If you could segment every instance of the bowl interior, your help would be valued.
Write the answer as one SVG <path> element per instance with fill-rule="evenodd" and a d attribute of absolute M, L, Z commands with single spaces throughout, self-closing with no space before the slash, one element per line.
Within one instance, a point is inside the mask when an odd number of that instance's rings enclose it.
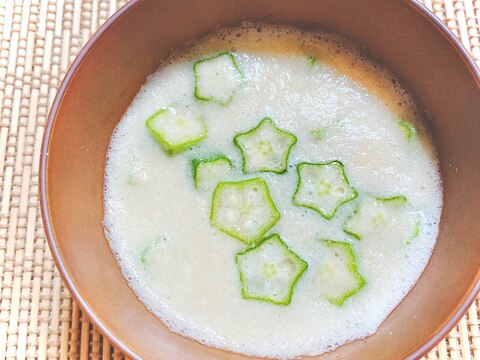
<path fill-rule="evenodd" d="M 239 359 L 243 356 L 209 348 L 172 333 L 142 305 L 122 277 L 103 234 L 103 183 L 105 156 L 111 132 L 144 81 L 171 49 L 210 32 L 219 26 L 229 26 L 248 21 L 284 23 L 310 29 L 330 29 L 362 44 L 397 75 L 416 97 L 431 119 L 428 124 L 438 149 L 444 183 L 444 204 L 439 238 L 433 256 L 417 285 L 381 326 L 377 333 L 367 339 L 342 346 L 335 351 L 318 357 L 322 359 L 333 359 L 340 354 L 346 359 L 377 359 L 415 357 L 429 349 L 452 326 L 478 290 L 480 242 L 480 188 L 477 183 L 480 176 L 480 96 L 478 75 L 447 35 L 412 2 L 375 0 L 295 0 L 244 0 L 146 1 L 132 2 L 119 12 L 86 47 L 68 74 L 54 104 L 46 131 L 41 170 L 42 204 L 46 229 L 55 259 L 71 291 L 87 314 L 114 343 L 132 357 L 164 359 L 180 358 L 185 359 L 204 358 Z"/>

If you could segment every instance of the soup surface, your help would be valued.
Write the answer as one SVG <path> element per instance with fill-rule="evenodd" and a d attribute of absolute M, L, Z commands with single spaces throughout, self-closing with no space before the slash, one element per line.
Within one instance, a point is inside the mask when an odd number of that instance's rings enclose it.
<path fill-rule="evenodd" d="M 365 58 L 356 48 L 337 36 L 264 25 L 245 24 L 238 28 L 223 30 L 188 47 L 186 51 L 174 56 L 149 77 L 113 133 L 107 159 L 105 181 L 105 233 L 125 277 L 142 302 L 172 330 L 210 346 L 251 355 L 286 358 L 319 354 L 350 341 L 371 335 L 414 285 L 425 267 L 435 244 L 442 205 L 442 186 L 435 152 L 412 100 L 388 72 Z M 273 221 L 252 236 L 232 234 L 212 219 L 212 199 L 217 182 L 239 183 L 252 178 L 265 180 L 271 202 L 265 211 L 278 212 Z M 257 284 L 245 289 L 252 266 L 242 269 L 238 255 L 272 234 L 277 234 L 288 248 L 287 261 L 296 264 L 296 283 L 288 269 L 275 268 L 259 281 L 267 281 L 284 269 L 290 282 L 279 289 L 266 300 L 251 298 Z M 275 171 L 259 171 L 257 153 L 243 160 L 239 134 L 249 133 L 267 117 L 270 133 L 253 132 L 253 142 L 266 141 L 287 158 L 286 168 Z M 154 113 L 160 120 L 168 113 L 172 120 L 166 130 L 179 137 L 178 128 L 186 121 L 191 131 L 203 134 L 182 148 L 170 148 L 156 139 L 146 122 Z M 321 173 L 328 163 L 338 171 L 342 166 L 346 178 L 337 178 L 334 196 L 345 202 L 327 211 L 314 204 L 326 187 L 312 191 L 302 187 L 314 182 L 309 176 L 328 176 Z M 224 166 L 194 180 L 195 160 L 216 159 L 220 154 L 228 159 Z M 194 62 L 217 55 L 218 63 L 208 60 L 194 73 Z M 303 172 L 300 163 L 315 164 L 318 174 Z M 286 286 L 291 292 L 291 299 L 274 299 Z M 220 208 L 217 221 L 229 221 L 228 214 Z M 219 72 L 224 71 L 229 81 L 215 83 Z M 277 145 L 282 139 L 293 140 L 287 145 Z M 283 139 L 279 134 L 294 135 Z M 305 184 L 299 186 L 299 175 Z M 259 261 L 252 255 L 250 262 Z"/>

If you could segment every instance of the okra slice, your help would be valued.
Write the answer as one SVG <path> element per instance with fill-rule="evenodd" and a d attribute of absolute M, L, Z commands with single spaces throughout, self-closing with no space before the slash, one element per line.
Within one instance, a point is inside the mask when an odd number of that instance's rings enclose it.
<path fill-rule="evenodd" d="M 143 249 L 140 256 L 140 259 L 144 267 L 153 268 L 158 264 L 159 264 L 164 256 L 164 252 L 167 239 L 165 238 L 158 238 Z"/>
<path fill-rule="evenodd" d="M 194 94 L 197 100 L 210 101 L 216 102 L 222 105 L 228 105 L 232 100 L 236 90 L 243 80 L 243 76 L 238 66 L 232 53 L 228 52 L 224 52 L 201 60 L 192 65 L 195 79 L 195 87 Z"/>
<path fill-rule="evenodd" d="M 360 275 L 357 267 L 355 257 L 351 245 L 346 243 L 330 240 L 321 240 L 322 252 L 319 260 L 318 277 L 318 281 L 320 285 L 320 294 L 324 297 L 332 304 L 338 306 L 343 306 L 346 300 L 357 293 L 366 283 L 365 279 Z"/>
<path fill-rule="evenodd" d="M 295 286 L 301 276 L 308 269 L 308 264 L 292 251 L 287 246 L 278 235 L 274 234 L 263 240 L 255 246 L 237 254 L 236 261 L 240 277 L 243 298 L 264 301 L 279 305 L 286 305 L 290 304 Z"/>
<path fill-rule="evenodd" d="M 143 164 L 139 158 L 135 153 L 133 153 L 131 161 L 131 165 L 130 170 L 128 174 L 127 183 L 132 186 L 135 186 L 145 181 L 147 177 L 146 173 L 144 169 Z"/>
<path fill-rule="evenodd" d="M 220 182 L 214 190 L 212 204 L 210 220 L 211 225 L 233 237 L 247 244 L 252 244 L 261 238 L 280 218 L 280 214 L 271 198 L 267 184 L 263 178 L 255 178 L 237 182 Z"/>
<path fill-rule="evenodd" d="M 314 129 L 310 131 L 310 137 L 312 140 L 317 142 L 323 140 L 327 135 L 327 127 L 319 127 L 321 128 Z"/>
<path fill-rule="evenodd" d="M 405 120 L 400 120 L 398 123 L 402 130 L 404 131 L 407 142 L 411 140 L 412 138 L 416 133 L 416 129 L 413 124 Z"/>
<path fill-rule="evenodd" d="M 412 232 L 411 233 L 410 237 L 408 238 L 406 242 L 407 244 L 411 244 L 412 240 L 416 239 L 420 234 L 421 226 L 421 219 L 419 215 L 417 215 L 415 221 L 415 225 Z"/>
<path fill-rule="evenodd" d="M 208 190 L 213 189 L 218 182 L 227 178 L 232 169 L 232 163 L 226 156 L 221 155 L 204 159 L 195 159 L 192 161 L 193 175 L 195 186 L 198 190 Z"/>
<path fill-rule="evenodd" d="M 265 172 L 284 173 L 287 168 L 288 159 L 290 151 L 297 140 L 296 136 L 277 127 L 270 118 L 266 117 L 254 128 L 244 133 L 237 134 L 234 138 L 234 142 L 239 148 L 242 154 L 243 162 L 243 169 L 244 173 L 261 171 L 259 172 Z"/>
<path fill-rule="evenodd" d="M 165 108 L 158 111 L 149 118 L 146 122 L 146 126 L 155 138 L 170 155 L 172 155 L 183 151 L 202 140 L 207 136 L 207 130 L 202 118 L 189 113 L 181 113 L 172 108 Z"/>
<path fill-rule="evenodd" d="M 306 207 L 314 210 L 318 212 L 327 220 L 332 219 L 336 212 L 341 205 L 357 197 L 357 191 L 351 187 L 345 174 L 343 164 L 337 160 L 320 164 L 304 163 L 297 164 L 298 179 L 298 183 L 296 191 L 293 197 L 293 203 L 298 206 Z"/>
<path fill-rule="evenodd" d="M 316 64 L 317 60 L 316 57 L 310 54 L 306 55 L 308 63 L 309 63 L 310 67 L 312 67 Z"/>
<path fill-rule="evenodd" d="M 407 202 L 407 198 L 404 196 L 394 196 L 396 197 L 382 198 L 376 198 L 368 197 L 364 199 L 356 209 L 351 217 L 348 218 L 344 226 L 344 232 L 359 240 L 386 226 L 394 225 L 402 220 L 403 216 L 408 215 Z M 411 234 L 415 232 L 413 226 L 406 234 Z M 415 223 L 414 215 L 412 213 L 412 219 Z"/>

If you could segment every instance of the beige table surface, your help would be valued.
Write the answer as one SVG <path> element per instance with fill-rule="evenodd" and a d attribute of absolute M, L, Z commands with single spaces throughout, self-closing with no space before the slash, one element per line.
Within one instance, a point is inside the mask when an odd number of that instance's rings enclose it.
<path fill-rule="evenodd" d="M 81 47 L 98 27 L 126 1 L 111 0 L 0 0 L 0 359 L 64 359 L 69 358 L 92 359 L 123 358 L 122 354 L 113 348 L 86 319 L 70 296 L 55 267 L 44 235 L 38 203 L 38 172 L 40 149 L 47 114 L 61 80 Z M 423 0 L 424 4 L 443 20 L 480 64 L 480 0 Z M 427 359 L 480 359 L 480 301 L 478 298 L 459 323 L 443 341 L 427 355 Z"/>

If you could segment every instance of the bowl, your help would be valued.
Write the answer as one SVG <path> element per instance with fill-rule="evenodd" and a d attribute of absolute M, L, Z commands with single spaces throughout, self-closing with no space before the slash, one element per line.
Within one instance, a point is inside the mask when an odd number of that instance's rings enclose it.
<path fill-rule="evenodd" d="M 427 123 L 437 147 L 444 184 L 444 203 L 438 241 L 428 265 L 415 287 L 390 315 L 373 336 L 347 344 L 315 358 L 322 359 L 387 359 L 417 358 L 424 354 L 446 335 L 464 313 L 479 291 L 480 245 L 480 92 L 480 73 L 457 40 L 438 19 L 414 1 L 354 0 L 262 0 L 161 0 L 133 0 L 117 12 L 90 40 L 73 63 L 58 91 L 45 130 L 40 169 L 41 205 L 45 230 L 57 266 L 73 296 L 83 310 L 104 335 L 129 357 L 151 359 L 244 359 L 243 355 L 210 348 L 171 332 L 139 301 L 122 276 L 103 234 L 103 180 L 106 151 L 112 130 L 147 77 L 171 51 L 220 27 L 251 21 L 288 24 L 310 30 L 321 29 L 339 33 L 356 42 L 394 72 L 416 97 L 429 119 Z"/>

